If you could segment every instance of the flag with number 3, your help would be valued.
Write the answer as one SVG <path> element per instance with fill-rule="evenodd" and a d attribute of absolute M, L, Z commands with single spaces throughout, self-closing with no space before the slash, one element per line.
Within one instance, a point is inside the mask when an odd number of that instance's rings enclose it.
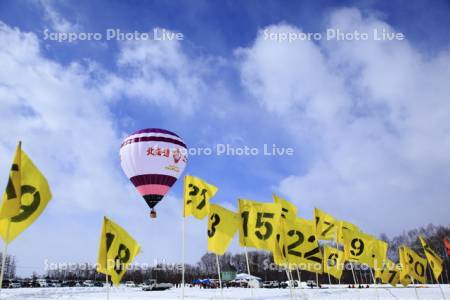
<path fill-rule="evenodd" d="M 215 204 L 211 204 L 210 209 L 208 220 L 208 227 L 207 231 L 208 241 L 208 251 L 212 252 L 218 255 L 223 255 L 227 249 L 237 231 L 239 227 L 239 215 L 234 212 Z"/>

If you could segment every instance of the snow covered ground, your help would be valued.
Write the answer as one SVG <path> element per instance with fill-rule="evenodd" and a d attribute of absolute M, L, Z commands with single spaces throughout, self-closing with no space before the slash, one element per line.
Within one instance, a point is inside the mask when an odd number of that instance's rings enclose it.
<path fill-rule="evenodd" d="M 343 286 L 336 286 L 325 286 L 321 289 L 295 289 L 295 299 L 302 299 L 375 299 L 417 299 L 416 291 L 419 299 L 444 299 L 442 294 L 438 286 L 429 285 L 415 289 L 411 287 L 405 288 L 401 287 L 395 288 L 388 286 L 380 286 L 376 289 L 372 287 L 368 289 L 349 289 Z M 106 299 L 106 288 L 35 288 L 7 289 L 1 291 L 0 299 L 19 300 L 64 299 L 79 300 L 91 300 Z M 110 300 L 129 300 L 152 299 L 181 299 L 181 288 L 164 291 L 143 292 L 140 288 L 133 288 L 119 287 L 110 289 Z M 185 299 L 221 299 L 220 289 L 213 289 L 185 288 Z M 290 293 L 289 289 L 264 289 L 253 289 L 254 299 L 290 299 Z M 223 290 L 224 299 L 252 299 L 252 293 L 251 289 L 241 288 L 229 288 Z M 446 298 L 450 300 L 450 285 L 445 285 L 443 288 Z"/>

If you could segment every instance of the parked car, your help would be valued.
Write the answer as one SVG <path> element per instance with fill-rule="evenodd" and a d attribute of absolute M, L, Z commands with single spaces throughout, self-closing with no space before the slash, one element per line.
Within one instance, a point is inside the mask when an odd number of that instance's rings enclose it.
<path fill-rule="evenodd" d="M 50 280 L 48 284 L 51 287 L 60 287 L 62 286 L 62 282 L 58 280 Z"/>
<path fill-rule="evenodd" d="M 31 279 L 27 279 L 22 282 L 22 286 L 28 288 L 40 287 L 40 286 L 37 282 L 36 280 Z"/>
<path fill-rule="evenodd" d="M 316 282 L 312 280 L 308 280 L 307 282 L 307 286 L 311 288 L 316 287 L 317 287 L 317 286 Z"/>
<path fill-rule="evenodd" d="M 125 286 L 128 287 L 136 287 L 136 284 L 132 281 L 126 281 Z"/>
<path fill-rule="evenodd" d="M 82 286 L 87 287 L 93 287 L 95 286 L 93 281 L 91 280 L 85 280 L 82 284 Z"/>
<path fill-rule="evenodd" d="M 42 279 L 41 277 L 41 279 L 37 279 L 37 281 L 36 281 L 40 288 L 41 287 L 48 287 L 48 283 L 46 279 Z"/>
<path fill-rule="evenodd" d="M 96 287 L 104 287 L 105 285 L 105 283 L 104 282 L 96 281 L 94 283 L 95 288 Z"/>
<path fill-rule="evenodd" d="M 158 282 L 154 279 L 152 279 L 144 281 L 144 285 L 142 288 L 143 291 L 157 291 L 166 290 L 171 288 L 174 286 L 170 283 L 156 283 Z"/>
<path fill-rule="evenodd" d="M 63 286 L 61 287 L 74 287 L 76 284 L 76 282 L 72 280 L 65 280 L 67 281 L 63 281 L 61 285 Z"/>
<path fill-rule="evenodd" d="M 266 288 L 279 288 L 280 286 L 279 282 L 277 281 L 266 281 L 263 283 L 263 287 Z"/>
<path fill-rule="evenodd" d="M 10 282 L 10 280 L 6 279 L 5 278 L 2 282 L 2 288 L 9 288 Z"/>
<path fill-rule="evenodd" d="M 21 288 L 22 286 L 20 282 L 16 280 L 11 280 L 9 287 L 10 288 Z"/>

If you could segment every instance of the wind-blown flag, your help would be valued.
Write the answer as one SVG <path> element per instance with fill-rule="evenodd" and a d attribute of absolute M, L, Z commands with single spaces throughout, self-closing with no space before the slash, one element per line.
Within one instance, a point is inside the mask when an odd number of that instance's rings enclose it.
<path fill-rule="evenodd" d="M 395 263 L 388 259 L 386 259 L 383 268 L 380 273 L 380 277 L 382 281 L 382 283 L 386 284 L 390 284 L 395 287 L 399 282 L 400 280 L 400 266 L 395 264 Z"/>
<path fill-rule="evenodd" d="M 104 274 L 111 276 L 111 281 L 116 285 L 120 284 L 121 279 L 136 256 L 140 251 L 140 245 L 120 226 L 104 216 L 103 225 L 100 240 L 98 259 L 97 271 Z"/>
<path fill-rule="evenodd" d="M 324 272 L 329 274 L 336 278 L 336 279 L 340 279 L 342 275 L 343 271 L 344 256 L 344 252 L 336 248 L 335 248 L 328 246 L 324 246 L 323 249 L 323 266 Z"/>
<path fill-rule="evenodd" d="M 240 223 L 239 238 L 240 244 L 241 246 L 252 247 L 265 250 L 274 251 L 276 244 L 276 237 L 278 233 L 281 215 L 281 205 L 277 203 L 265 203 L 242 199 L 239 199 L 239 213 L 241 217 Z"/>
<path fill-rule="evenodd" d="M 218 189 L 217 187 L 202 180 L 202 179 L 192 176 L 187 175 L 184 179 L 184 211 L 183 216 L 186 217 L 192 215 L 198 219 L 202 219 L 206 217 L 209 213 L 210 209 L 210 200 L 216 193 Z"/>
<path fill-rule="evenodd" d="M 208 221 L 208 228 L 207 232 L 208 238 L 208 250 L 218 255 L 223 255 L 227 249 L 239 227 L 240 221 L 239 215 L 234 212 L 215 204 L 211 204 L 209 216 Z"/>
<path fill-rule="evenodd" d="M 421 243 L 425 253 L 426 257 L 435 277 L 437 281 L 442 272 L 443 268 L 443 262 L 441 258 L 434 252 L 422 237 L 419 237 Z"/>
<path fill-rule="evenodd" d="M 11 170 L 10 178 L 1 207 L 2 213 L 4 218 L 0 220 L 0 234 L 6 244 L 12 241 L 35 221 L 41 214 L 46 207 L 52 196 L 47 180 L 27 155 L 21 148 L 19 143 Z M 19 204 L 19 212 L 16 211 Z"/>
<path fill-rule="evenodd" d="M 3 195 L 2 200 L 0 207 L 0 219 L 10 218 L 20 213 L 21 199 L 21 144 L 19 141 L 15 154 L 11 168 L 9 177 L 5 192 Z"/>
<path fill-rule="evenodd" d="M 376 241 L 373 237 L 369 235 L 359 231 L 343 230 L 344 251 L 346 260 L 353 262 L 357 262 L 365 264 L 371 267 L 374 267 L 374 254 L 373 252 Z"/>
<path fill-rule="evenodd" d="M 273 195 L 274 201 L 275 203 L 279 203 L 281 205 L 282 209 L 281 216 L 283 219 L 294 220 L 296 220 L 295 219 L 297 215 L 297 207 L 292 203 L 284 199 L 277 196 L 278 195 Z"/>
<path fill-rule="evenodd" d="M 337 229 L 338 221 L 334 217 L 319 209 L 315 207 L 314 212 L 315 225 L 316 235 L 319 240 L 337 240 Z"/>
<path fill-rule="evenodd" d="M 422 283 L 426 283 L 426 273 L 427 260 L 419 255 L 411 249 L 405 246 L 401 246 L 399 249 L 400 264 L 402 269 L 400 273 L 400 279 L 401 281 L 409 275 L 414 279 Z"/>

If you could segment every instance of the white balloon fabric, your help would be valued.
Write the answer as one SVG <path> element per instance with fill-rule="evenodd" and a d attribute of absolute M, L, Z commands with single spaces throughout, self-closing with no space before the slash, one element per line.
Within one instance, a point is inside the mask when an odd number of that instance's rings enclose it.
<path fill-rule="evenodd" d="M 172 186 L 180 176 L 185 168 L 187 161 L 187 147 L 182 139 L 176 134 L 168 130 L 153 128 L 139 130 L 127 137 L 123 142 L 120 149 L 120 153 L 121 165 L 124 172 L 145 200 L 149 207 L 153 209 L 155 205 L 159 203 Z"/>

